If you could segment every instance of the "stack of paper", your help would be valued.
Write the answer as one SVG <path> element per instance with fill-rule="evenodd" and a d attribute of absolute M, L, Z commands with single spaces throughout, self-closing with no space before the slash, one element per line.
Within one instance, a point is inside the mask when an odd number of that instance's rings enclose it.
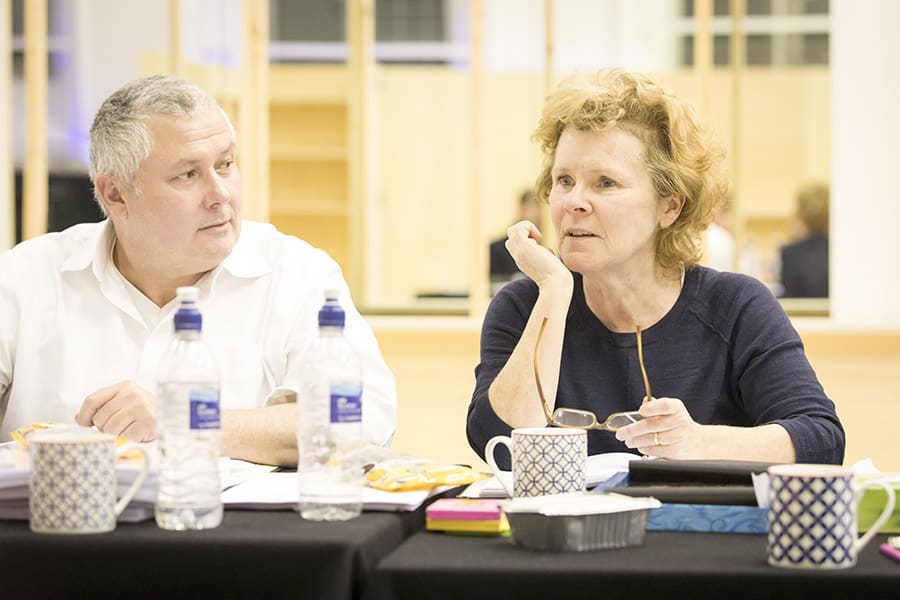
<path fill-rule="evenodd" d="M 509 524 L 505 514 L 500 510 L 499 499 L 443 498 L 435 501 L 426 509 L 426 529 L 434 531 L 443 531 L 455 533 L 492 534 L 504 534 L 509 532 Z"/>
<path fill-rule="evenodd" d="M 294 509 L 298 501 L 298 485 L 296 472 L 272 472 L 276 468 L 223 457 L 218 463 L 224 508 L 272 509 Z M 14 442 L 0 445 L 0 519 L 29 519 L 29 483 L 31 472 L 27 451 Z M 363 510 L 384 511 L 415 511 L 429 497 L 443 492 L 454 486 L 443 486 L 429 490 L 406 492 L 386 492 L 362 485 Z M 154 443 L 144 445 L 150 457 L 151 467 L 145 480 L 126 509 L 118 519 L 122 522 L 133 522 L 153 518 L 158 480 L 158 456 Z M 118 496 L 123 495 L 141 471 L 139 459 L 122 461 L 116 468 Z"/>
<path fill-rule="evenodd" d="M 273 509 L 293 509 L 297 505 L 299 498 L 298 478 L 296 472 L 272 472 L 251 479 L 225 490 L 221 496 L 226 508 Z M 363 509 L 375 511 L 415 511 L 428 497 L 446 491 L 450 487 L 440 487 L 429 490 L 402 492 L 388 492 L 362 485 Z"/>
<path fill-rule="evenodd" d="M 0 519 L 27 520 L 29 516 L 29 482 L 31 474 L 31 467 L 9 468 L 0 466 Z M 157 483 L 157 472 L 151 471 L 129 504 L 118 518 L 119 522 L 136 522 L 153 518 Z M 141 468 L 133 464 L 125 464 L 116 467 L 117 485 L 117 496 L 123 495 L 139 475 Z"/>

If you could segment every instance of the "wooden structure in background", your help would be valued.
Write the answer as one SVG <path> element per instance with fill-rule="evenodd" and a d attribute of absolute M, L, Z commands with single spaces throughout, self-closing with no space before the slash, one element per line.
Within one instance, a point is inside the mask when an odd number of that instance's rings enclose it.
<path fill-rule="evenodd" d="M 484 220 L 484 192 L 483 185 L 484 169 L 483 160 L 485 127 L 484 108 L 484 8 L 482 0 L 470 0 L 469 6 L 470 14 L 470 117 L 469 122 L 471 130 L 469 167 L 471 180 L 470 210 L 471 218 L 471 239 L 474 246 L 468 284 L 469 296 L 469 316 L 480 316 L 484 314 L 489 300 L 489 270 L 488 255 L 489 241 L 485 233 Z"/>
<path fill-rule="evenodd" d="M 554 60 L 555 56 L 554 51 L 554 0 L 544 0 L 543 10 L 544 24 L 544 93 L 548 93 L 553 84 Z"/>
<path fill-rule="evenodd" d="M 269 161 L 268 157 L 269 141 L 269 66 L 268 56 L 269 28 L 268 0 L 241 0 L 241 19 L 242 27 L 239 96 L 239 122 L 238 126 L 239 162 L 243 179 L 243 218 L 267 222 L 270 218 L 269 203 Z"/>
<path fill-rule="evenodd" d="M 47 232 L 48 223 L 48 163 L 47 159 L 48 137 L 47 121 L 48 57 L 48 25 L 47 2 L 24 2 L 24 24 L 25 50 L 24 54 L 25 94 L 25 159 L 23 173 L 23 239 L 29 239 Z"/>
<path fill-rule="evenodd" d="M 543 12 L 544 26 L 544 58 L 543 81 L 543 98 L 549 93 L 555 84 L 554 78 L 555 66 L 555 43 L 554 22 L 555 0 L 544 0 Z M 541 206 L 543 227 L 542 232 L 543 237 L 542 244 L 547 247 L 554 248 L 558 247 L 559 240 L 554 227 L 550 226 L 551 222 L 549 202 Z"/>
<path fill-rule="evenodd" d="M 741 149 L 743 136 L 742 125 L 742 83 L 745 66 L 745 48 L 746 40 L 743 30 L 743 19 L 745 12 L 745 0 L 730 0 L 731 22 L 731 30 L 729 50 L 729 59 L 732 84 L 731 105 L 730 184 L 731 193 L 732 231 L 734 246 L 732 270 L 740 270 L 740 249 L 744 248 L 747 237 L 746 211 L 739 192 L 743 171 L 741 167 L 742 154 Z"/>
<path fill-rule="evenodd" d="M 712 0 L 695 0 L 694 7 L 695 28 L 693 46 L 693 72 L 695 76 L 698 89 L 698 100 L 697 111 L 702 115 L 708 115 L 711 104 L 711 80 L 714 60 L 713 51 L 712 18 Z"/>
<path fill-rule="evenodd" d="M 186 68 L 183 49 L 182 25 L 183 21 L 182 0 L 169 0 L 169 30 L 170 48 L 169 52 L 170 66 L 170 74 L 180 77 L 185 77 L 186 73 Z"/>
<path fill-rule="evenodd" d="M 710 81 L 713 71 L 713 39 L 711 23 L 712 19 L 712 0 L 697 0 L 694 4 L 694 16 L 695 28 L 693 42 L 693 72 L 696 77 L 697 96 L 698 100 L 696 108 L 702 118 L 708 118 L 711 104 L 711 85 Z M 703 241 L 703 260 L 706 261 L 707 247 L 705 235 Z"/>
<path fill-rule="evenodd" d="M 12 135 L 5 135 L 0 140 L 0 252 L 10 247 L 15 243 L 15 211 L 12 152 Z M 10 132 L 12 123 L 12 109 L 11 96 L 12 82 L 11 55 L 12 45 L 11 0 L 0 0 L 0 131 Z"/>
<path fill-rule="evenodd" d="M 369 232 L 365 225 L 368 217 L 372 216 L 370 209 L 375 192 L 373 186 L 376 179 L 373 158 L 374 119 L 373 114 L 375 61 L 374 54 L 375 32 L 375 9 L 374 0 L 350 0 L 346 5 L 346 38 L 348 47 L 347 76 L 348 95 L 346 108 L 347 112 L 346 134 L 347 154 L 346 242 L 347 258 L 344 267 L 347 280 L 351 290 L 362 297 L 367 286 L 365 265 L 369 257 L 364 255 L 365 240 Z"/>
<path fill-rule="evenodd" d="M 350 274 L 352 261 L 349 247 L 352 212 L 349 208 L 351 159 L 349 80 L 346 65 L 302 64 L 273 64 L 268 68 L 270 89 L 268 104 L 270 115 L 268 147 L 261 150 L 268 161 L 270 177 L 270 220 L 281 231 L 295 235 L 328 252 L 344 270 L 355 296 L 362 293 Z"/>

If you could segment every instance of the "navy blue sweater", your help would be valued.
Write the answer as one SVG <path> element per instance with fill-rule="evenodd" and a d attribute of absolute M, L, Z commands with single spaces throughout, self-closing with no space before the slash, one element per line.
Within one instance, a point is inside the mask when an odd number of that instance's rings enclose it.
<path fill-rule="evenodd" d="M 688 269 L 682 291 L 673 307 L 663 319 L 642 333 L 644 360 L 654 397 L 673 397 L 681 400 L 696 423 L 748 426 L 777 423 L 787 430 L 795 446 L 797 462 L 842 463 L 846 438 L 832 401 L 828 399 L 805 355 L 801 339 L 771 291 L 758 281 L 743 275 L 696 267 Z M 638 361 L 635 333 L 612 333 L 592 314 L 585 301 L 581 276 L 575 272 L 573 294 L 567 317 L 556 406 L 591 410 L 602 420 L 612 412 L 638 409 L 645 394 Z M 520 337 L 539 292 L 535 282 L 527 279 L 512 282 L 498 291 L 487 312 L 481 333 L 481 362 L 475 369 L 476 385 L 468 411 L 467 434 L 471 447 L 483 458 L 486 442 L 495 435 L 509 435 L 511 428 L 494 413 L 487 396 L 490 385 L 506 363 Z M 589 454 L 630 450 L 610 432 L 590 431 L 588 435 Z M 508 469 L 508 453 L 497 452 L 498 462 Z"/>

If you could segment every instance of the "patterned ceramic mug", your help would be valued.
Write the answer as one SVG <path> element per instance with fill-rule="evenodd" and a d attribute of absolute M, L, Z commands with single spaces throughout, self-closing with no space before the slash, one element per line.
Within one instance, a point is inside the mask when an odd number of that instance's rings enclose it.
<path fill-rule="evenodd" d="M 774 566 L 805 569 L 837 569 L 851 567 L 856 564 L 858 553 L 871 539 L 892 514 L 895 503 L 895 495 L 891 485 L 884 481 L 876 479 L 860 484 L 855 482 L 852 470 L 841 466 L 813 464 L 786 464 L 768 468 L 769 482 L 768 537 L 768 563 Z M 887 503 L 881 515 L 864 536 L 857 538 L 857 510 L 863 489 L 872 486 L 880 486 L 887 491 Z"/>
<path fill-rule="evenodd" d="M 487 442 L 485 451 L 486 459 L 495 475 L 511 497 L 535 496 L 585 491 L 585 464 L 587 453 L 587 438 L 585 430 L 558 428 L 522 428 L 512 430 L 511 437 L 497 435 Z M 508 446 L 512 457 L 512 474 L 500 470 L 495 462 L 494 449 L 499 444 Z"/>
<path fill-rule="evenodd" d="M 137 446 L 126 446 L 116 449 L 116 436 L 88 431 L 58 432 L 46 431 L 29 436 L 31 472 L 29 505 L 31 530 L 40 533 L 67 534 L 85 534 L 106 532 L 115 529 L 117 516 L 122 512 L 144 481 L 149 467 L 147 452 Z M 144 456 L 143 469 L 121 499 L 116 502 L 116 479 L 115 466 L 119 455 L 135 448 Z"/>

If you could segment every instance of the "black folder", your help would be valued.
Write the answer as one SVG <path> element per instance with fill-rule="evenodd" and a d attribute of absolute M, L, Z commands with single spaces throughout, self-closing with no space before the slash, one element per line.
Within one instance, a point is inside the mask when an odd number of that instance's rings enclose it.
<path fill-rule="evenodd" d="M 629 485 L 607 488 L 604 492 L 615 493 L 637 497 L 653 497 L 664 503 L 673 504 L 733 505 L 738 506 L 757 506 L 754 490 L 751 486 L 681 485 Z"/>
<path fill-rule="evenodd" d="M 747 461 L 713 460 L 681 460 L 656 459 L 652 460 L 630 461 L 629 466 L 629 485 L 704 485 L 727 486 L 752 486 L 752 474 L 766 472 L 769 467 L 777 463 Z"/>
<path fill-rule="evenodd" d="M 652 496 L 665 503 L 694 504 L 744 505 L 753 506 L 757 504 L 752 484 L 752 474 L 766 472 L 769 466 L 777 463 L 746 461 L 712 460 L 679 460 L 655 459 L 631 461 L 629 465 L 628 486 L 609 488 L 605 491 L 620 493 L 632 496 Z"/>

